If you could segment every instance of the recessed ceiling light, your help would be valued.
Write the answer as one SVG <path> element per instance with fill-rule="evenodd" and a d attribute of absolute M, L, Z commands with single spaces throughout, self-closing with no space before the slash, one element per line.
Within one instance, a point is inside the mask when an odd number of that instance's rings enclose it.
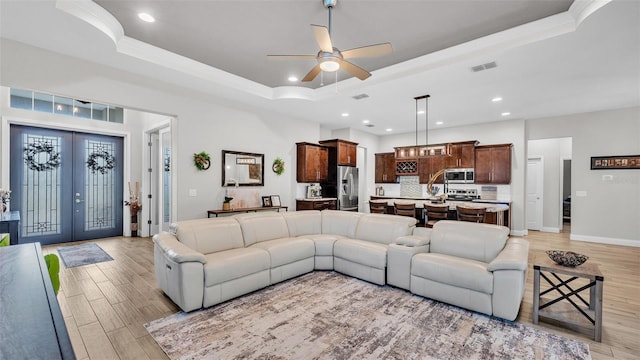
<path fill-rule="evenodd" d="M 141 12 L 142 13 L 138 13 L 138 17 L 142 20 L 146 22 L 151 23 L 155 22 L 155 18 L 151 15 L 147 13 Z"/>
<path fill-rule="evenodd" d="M 386 130 L 387 132 L 391 132 L 392 130 L 392 128 L 387 128 Z"/>
<path fill-rule="evenodd" d="M 349 115 L 350 114 L 345 112 L 340 115 L 343 117 L 348 117 Z"/>
<path fill-rule="evenodd" d="M 504 112 L 500 114 L 503 116 L 508 116 L 512 114 L 509 112 Z"/>
<path fill-rule="evenodd" d="M 436 125 L 442 125 L 443 123 L 443 121 L 438 121 L 437 120 Z"/>
<path fill-rule="evenodd" d="M 502 97 L 495 97 L 490 101 L 495 102 L 499 102 L 503 100 Z"/>
<path fill-rule="evenodd" d="M 295 76 L 289 76 L 288 79 L 289 82 L 297 82 L 298 80 L 299 79 Z"/>
<path fill-rule="evenodd" d="M 367 124 L 370 123 L 370 120 L 363 120 L 362 122 L 363 124 Z"/>

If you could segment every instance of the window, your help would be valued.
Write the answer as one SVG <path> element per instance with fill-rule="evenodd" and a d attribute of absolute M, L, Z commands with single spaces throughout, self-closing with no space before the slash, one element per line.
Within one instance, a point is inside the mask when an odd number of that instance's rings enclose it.
<path fill-rule="evenodd" d="M 123 108 L 76 99 L 35 92 L 28 90 L 16 89 L 12 88 L 10 91 L 10 107 L 20 109 L 50 113 L 100 121 L 104 121 L 123 124 L 124 114 Z"/>

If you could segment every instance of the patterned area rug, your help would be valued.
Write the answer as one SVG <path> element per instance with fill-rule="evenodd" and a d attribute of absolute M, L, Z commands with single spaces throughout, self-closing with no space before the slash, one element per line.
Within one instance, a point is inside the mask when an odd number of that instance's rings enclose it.
<path fill-rule="evenodd" d="M 66 268 L 68 268 L 113 260 L 114 259 L 98 245 L 94 243 L 64 247 L 58 247 L 57 250 Z"/>
<path fill-rule="evenodd" d="M 591 359 L 587 344 L 520 324 L 500 320 L 420 297 L 399 289 L 386 286 L 382 287 L 333 272 L 316 271 L 210 308 L 189 313 L 180 313 L 144 324 L 148 331 L 171 359 L 434 359 Z"/>

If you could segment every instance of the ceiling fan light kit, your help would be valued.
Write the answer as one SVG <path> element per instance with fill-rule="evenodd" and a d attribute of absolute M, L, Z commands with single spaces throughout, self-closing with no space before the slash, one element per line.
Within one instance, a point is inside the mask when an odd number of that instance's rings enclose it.
<path fill-rule="evenodd" d="M 328 27 L 317 25 L 311 25 L 313 33 L 320 50 L 316 55 L 267 55 L 271 58 L 282 59 L 316 59 L 317 65 L 308 72 L 301 82 L 308 82 L 313 80 L 321 71 L 332 72 L 342 69 L 351 75 L 363 80 L 371 76 L 369 72 L 350 62 L 344 59 L 359 57 L 369 57 L 385 55 L 392 52 L 392 47 L 390 43 L 384 43 L 355 48 L 341 52 L 338 48 L 334 47 L 331 38 L 331 19 L 332 9 L 336 4 L 338 0 L 322 0 L 324 7 L 328 9 Z"/>

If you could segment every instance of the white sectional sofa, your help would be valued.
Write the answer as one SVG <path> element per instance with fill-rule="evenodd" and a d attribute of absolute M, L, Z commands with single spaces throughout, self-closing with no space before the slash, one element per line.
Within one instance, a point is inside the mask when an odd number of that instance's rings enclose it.
<path fill-rule="evenodd" d="M 517 315 L 522 298 L 527 267 L 528 242 L 520 239 L 508 239 L 508 229 L 501 226 L 440 221 L 433 229 L 415 228 L 416 219 L 400 216 L 324 210 L 280 213 L 265 212 L 239 215 L 231 217 L 183 221 L 173 225 L 171 233 L 164 233 L 153 236 L 156 277 L 160 288 L 185 312 L 213 305 L 282 281 L 316 270 L 332 270 L 380 285 L 388 284 L 425 296 L 477 311 L 513 320 Z"/>

